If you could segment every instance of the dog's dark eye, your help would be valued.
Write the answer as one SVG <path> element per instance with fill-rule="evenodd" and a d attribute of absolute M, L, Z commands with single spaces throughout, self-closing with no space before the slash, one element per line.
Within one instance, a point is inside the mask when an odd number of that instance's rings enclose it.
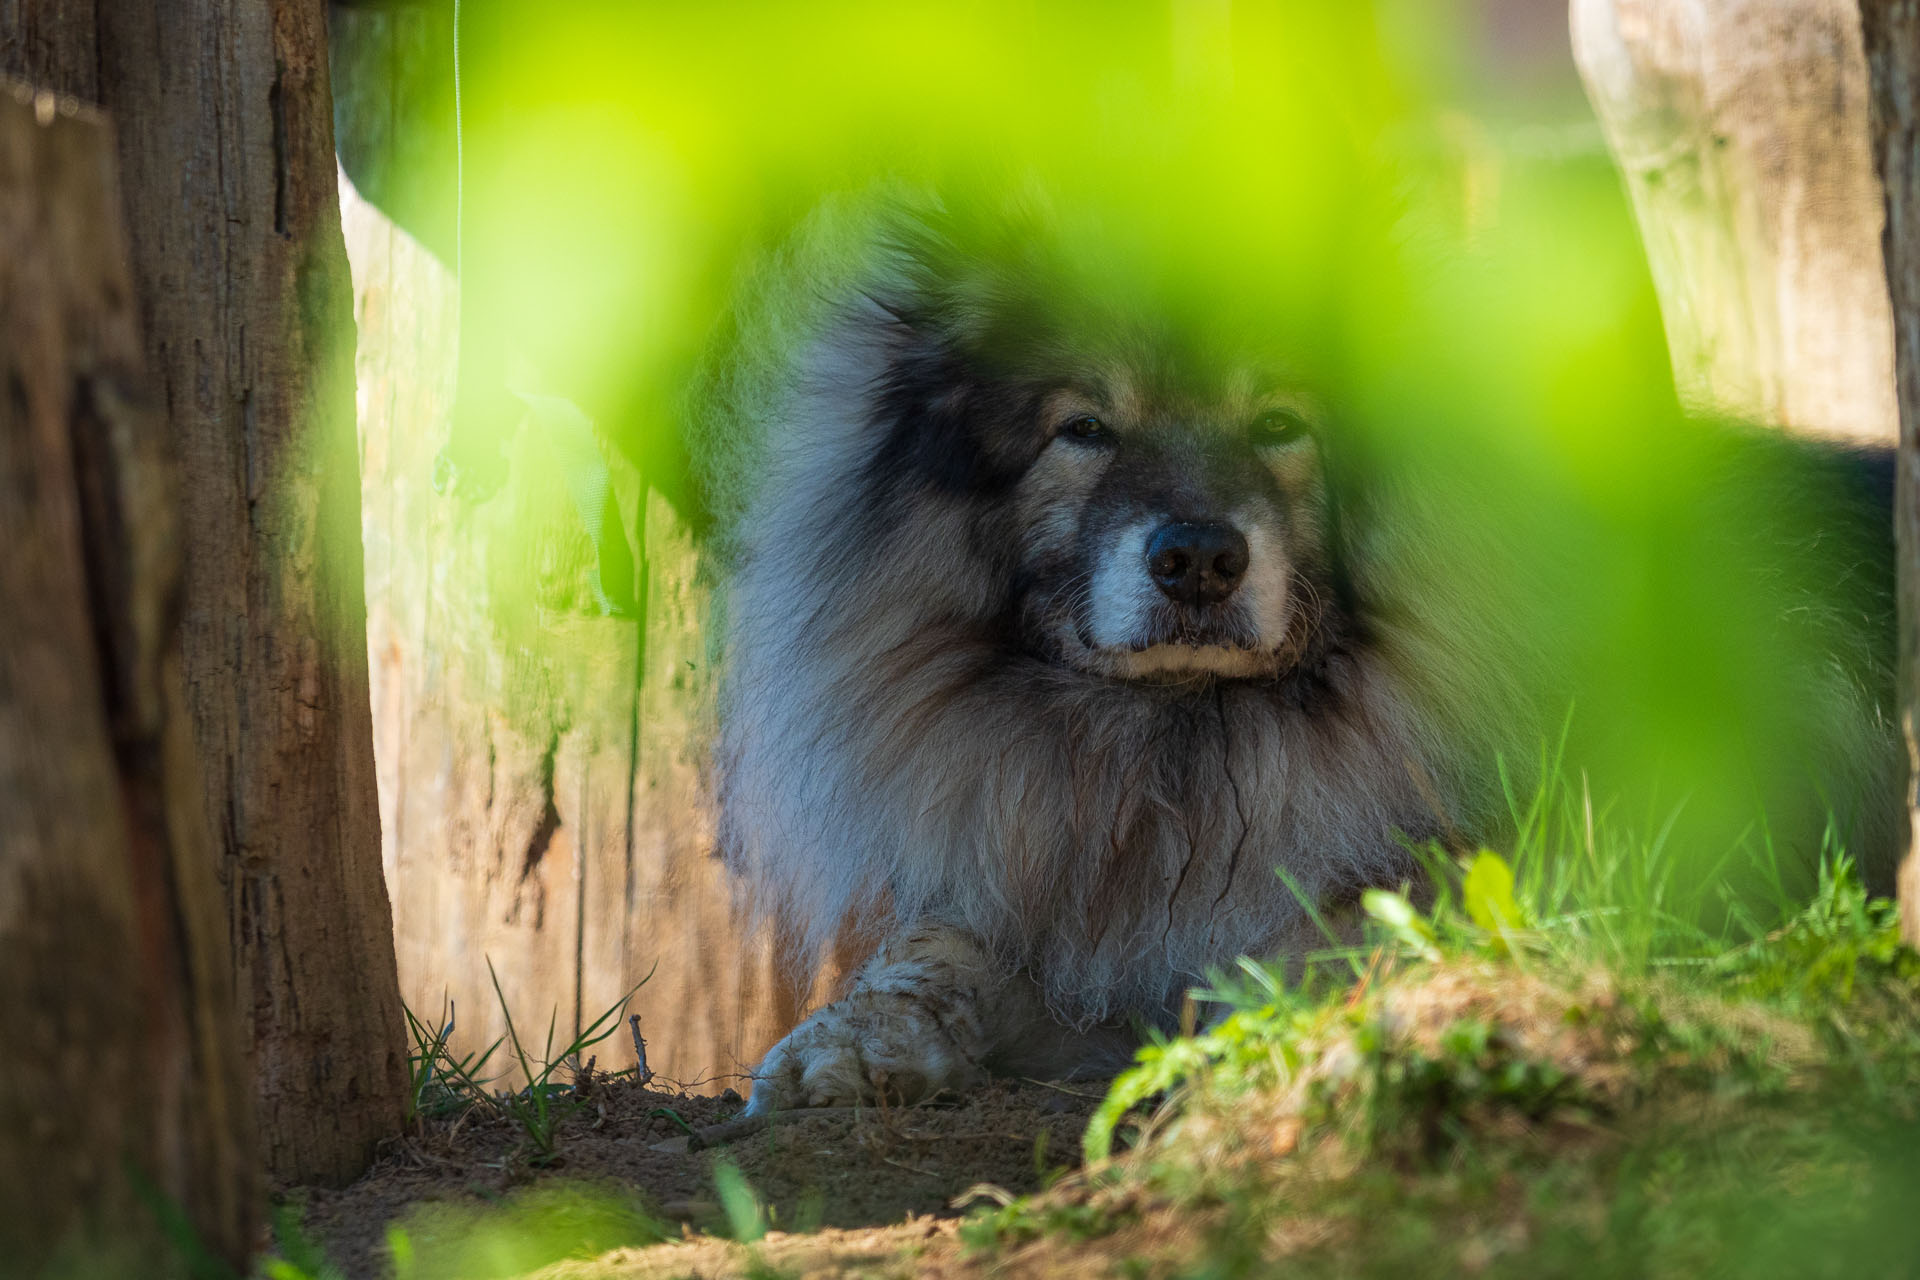
<path fill-rule="evenodd" d="M 1096 416 L 1089 414 L 1082 414 L 1068 420 L 1062 427 L 1062 434 L 1072 439 L 1085 442 L 1104 442 L 1112 439 L 1112 432 L 1104 422 Z"/>
<path fill-rule="evenodd" d="M 1249 440 L 1256 448 L 1263 448 L 1284 446 L 1305 438 L 1310 432 L 1310 424 L 1303 415 L 1291 409 L 1274 409 L 1261 414 L 1249 425 Z"/>

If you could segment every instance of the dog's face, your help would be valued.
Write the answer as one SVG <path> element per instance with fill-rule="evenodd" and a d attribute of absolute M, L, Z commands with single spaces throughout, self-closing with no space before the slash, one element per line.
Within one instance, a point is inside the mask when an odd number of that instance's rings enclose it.
<path fill-rule="evenodd" d="M 869 406 L 886 437 L 868 464 L 877 507 L 911 523 L 916 512 L 968 511 L 974 563 L 992 566 L 978 596 L 933 588 L 936 611 L 991 594 L 994 623 L 1027 653 L 1092 677 L 1165 683 L 1214 678 L 1261 680 L 1284 676 L 1313 651 L 1329 620 L 1345 616 L 1327 398 L 1311 375 L 1310 335 L 1300 317 L 1225 311 L 1217 297 L 1133 271 L 1121 253 L 1074 258 L 1075 241 L 1019 221 L 907 239 L 902 276 L 891 302 L 874 295 L 890 325 L 886 361 Z M 941 569 L 947 534 L 911 535 L 920 580 L 959 581 Z"/>
<path fill-rule="evenodd" d="M 926 509 L 929 490 L 973 511 L 977 547 L 1002 575 L 1003 617 L 1027 652 L 1092 676 L 1165 683 L 1204 678 L 1266 679 L 1283 675 L 1307 653 L 1334 600 L 1334 504 L 1328 477 L 1326 408 L 1299 375 L 1269 358 L 1239 358 L 1159 315 L 1116 318 L 1038 271 L 1014 287 L 948 289 L 940 306 L 903 316 L 910 334 L 888 370 L 877 409 L 890 428 L 872 477 L 906 510 Z"/>
<path fill-rule="evenodd" d="M 1329 507 L 1322 462 L 1322 413 L 1310 396 L 1238 370 L 1212 386 L 1146 379 L 1125 368 L 1109 368 L 1103 377 L 1077 380 L 1040 396 L 1031 429 L 1042 443 L 1015 489 L 1019 544 L 1021 625 L 1030 646 L 1073 668 L 1108 677 L 1160 681 L 1206 676 L 1257 678 L 1279 675 L 1297 658 L 1321 611 Z"/>

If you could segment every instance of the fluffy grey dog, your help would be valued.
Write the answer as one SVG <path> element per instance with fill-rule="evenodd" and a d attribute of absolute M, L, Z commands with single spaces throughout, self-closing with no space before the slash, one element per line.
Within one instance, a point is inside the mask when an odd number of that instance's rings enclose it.
<path fill-rule="evenodd" d="M 1167 1024 L 1189 986 L 1243 954 L 1299 954 L 1369 886 L 1404 883 L 1415 871 L 1411 842 L 1476 839 L 1500 820 L 1494 754 L 1550 736 L 1566 705 L 1550 676 L 1557 622 L 1532 606 L 1555 594 L 1550 556 L 1529 561 L 1488 531 L 1489 498 L 1466 481 L 1363 457 L 1312 359 L 1266 329 L 1183 305 L 1177 281 L 1146 285 L 1030 218 L 861 209 L 825 213 L 750 285 L 733 356 L 709 388 L 708 470 L 727 546 L 718 763 L 722 846 L 734 869 L 817 950 L 852 920 L 883 941 L 843 994 L 784 1038 L 759 1068 L 752 1110 L 918 1095 L 1001 1071 L 1056 1074 L 1110 1064 L 1128 1021 Z M 1808 694 L 1840 708 L 1833 733 L 1857 747 L 1874 715 L 1852 668 L 1813 663 Z"/>

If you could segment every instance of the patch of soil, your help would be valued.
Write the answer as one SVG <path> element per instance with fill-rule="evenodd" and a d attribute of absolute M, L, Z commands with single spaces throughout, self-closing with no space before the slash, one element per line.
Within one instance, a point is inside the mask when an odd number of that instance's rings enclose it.
<path fill-rule="evenodd" d="M 736 1280 L 772 1276 L 782 1280 L 817 1280 L 852 1275 L 868 1280 L 936 1280 L 973 1275 L 979 1270 L 959 1249 L 952 1220 L 921 1217 L 890 1226 L 800 1233 L 772 1232 L 751 1246 L 703 1235 L 646 1248 L 616 1250 L 595 1258 L 558 1263 L 532 1274 L 527 1280 L 711 1280 Z"/>
<path fill-rule="evenodd" d="M 806 1232 L 818 1227 L 870 1228 L 899 1224 L 908 1232 L 941 1233 L 937 1220 L 955 1216 L 954 1200 L 982 1182 L 1019 1194 L 1037 1189 L 1060 1169 L 1078 1164 L 1081 1134 L 1105 1090 L 1101 1084 L 998 1081 L 962 1097 L 915 1107 L 786 1113 L 764 1129 L 687 1151 L 686 1134 L 734 1120 L 742 1101 L 731 1091 L 716 1098 L 654 1091 L 630 1080 L 595 1081 L 585 1105 L 559 1123 L 552 1161 L 530 1160 L 524 1134 L 513 1122 L 482 1107 L 426 1124 L 347 1189 L 301 1189 L 305 1233 L 349 1278 L 387 1275 L 386 1228 L 420 1205 L 490 1204 L 524 1188 L 560 1181 L 591 1181 L 637 1192 L 652 1212 L 686 1232 L 725 1229 L 713 1172 L 722 1159 L 738 1169 L 777 1227 Z"/>

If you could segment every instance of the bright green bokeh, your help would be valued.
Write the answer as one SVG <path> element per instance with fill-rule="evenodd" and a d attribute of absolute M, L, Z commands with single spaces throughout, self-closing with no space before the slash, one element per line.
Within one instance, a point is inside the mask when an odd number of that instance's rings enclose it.
<path fill-rule="evenodd" d="M 743 269 L 831 193 L 929 189 L 990 211 L 1015 198 L 1046 204 L 1079 267 L 1186 321 L 1232 328 L 1299 355 L 1328 385 L 1342 421 L 1399 482 L 1438 496 L 1425 534 L 1461 583 L 1452 606 L 1466 632 L 1527 633 L 1556 655 L 1548 671 L 1514 672 L 1559 713 L 1515 728 L 1508 764 L 1523 773 L 1573 715 L 1559 777 L 1582 778 L 1610 817 L 1651 837 L 1674 819 L 1702 875 L 1720 875 L 1733 846 L 1778 847 L 1789 867 L 1809 865 L 1827 810 L 1815 777 L 1840 752 L 1886 744 L 1808 672 L 1877 680 L 1870 652 L 1885 639 L 1888 586 L 1871 516 L 1847 523 L 1847 477 L 1823 474 L 1792 448 L 1684 420 L 1675 402 L 1658 312 L 1619 183 L 1597 141 L 1558 96 L 1539 105 L 1571 144 L 1544 147 L 1523 125 L 1527 107 L 1474 80 L 1455 6 L 1428 3 L 1158 4 L 522 4 L 470 15 L 464 28 L 466 349 L 510 354 L 532 386 L 585 405 L 607 442 L 697 521 L 701 500 L 681 476 L 688 391 Z M 508 594 L 502 607 L 539 623 L 541 602 Z"/>

